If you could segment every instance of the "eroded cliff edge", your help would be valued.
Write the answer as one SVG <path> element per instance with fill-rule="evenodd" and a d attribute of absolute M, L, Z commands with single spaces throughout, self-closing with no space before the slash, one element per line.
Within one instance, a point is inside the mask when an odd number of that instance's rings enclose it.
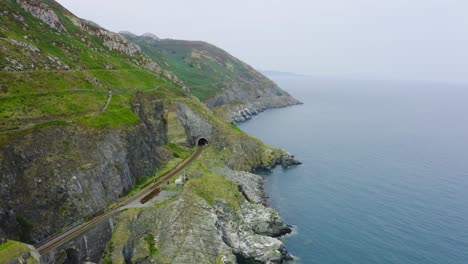
<path fill-rule="evenodd" d="M 168 39 L 160 39 L 149 33 L 139 36 L 126 32 L 122 32 L 123 35 L 141 47 L 142 52 L 159 63 L 162 68 L 173 72 L 185 83 L 190 87 L 192 93 L 222 118 L 234 122 L 246 121 L 265 109 L 283 107 L 300 104 L 302 103 L 272 81 L 246 63 L 240 60 L 218 47 L 202 41 L 192 41 Z"/>
<path fill-rule="evenodd" d="M 256 72 L 238 60 L 231 60 L 242 67 L 235 71 L 232 63 L 225 63 L 226 73 L 215 75 L 222 82 L 209 82 L 208 88 L 214 89 L 214 96 L 201 102 L 189 92 L 189 87 L 175 74 L 164 69 L 165 61 L 152 59 L 139 47 L 120 35 L 106 30 L 91 22 L 77 18 L 53 0 L 37 0 L 25 1 L 5 0 L 0 3 L 0 97 L 0 240 L 11 239 L 34 244 L 73 225 L 81 223 L 158 177 L 189 154 L 200 137 L 208 138 L 209 146 L 197 162 L 187 169 L 188 182 L 182 187 L 175 187 L 172 181 L 166 189 L 171 195 L 162 201 L 154 201 L 143 207 L 131 207 L 42 257 L 43 263 L 81 263 L 85 261 L 108 263 L 234 263 L 239 260 L 279 263 L 288 257 L 286 249 L 276 237 L 289 232 L 289 228 L 274 210 L 267 208 L 261 190 L 261 178 L 248 172 L 260 168 L 270 168 L 277 164 L 291 164 L 290 157 L 283 151 L 265 145 L 227 122 L 225 116 L 240 111 L 242 116 L 254 109 L 248 105 L 265 100 L 258 108 L 284 106 L 297 102 L 287 95 L 261 75 L 252 77 Z M 205 63 L 213 58 L 209 54 L 203 56 Z M 194 59 L 200 55 L 196 49 L 192 54 Z M 224 77 L 231 77 L 238 81 L 233 83 Z M 212 86 L 218 83 L 227 85 L 222 87 Z M 18 260 L 30 258 L 22 255 Z"/>
<path fill-rule="evenodd" d="M 156 171 L 177 158 L 174 145 L 187 153 L 199 137 L 205 137 L 210 141 L 209 146 L 198 160 L 187 169 L 188 182 L 176 195 L 162 205 L 155 203 L 143 208 L 130 208 L 64 245 L 42 259 L 47 263 L 73 263 L 105 261 L 135 263 L 188 263 L 221 263 L 235 263 L 238 258 L 255 260 L 264 263 L 280 263 L 289 256 L 281 241 L 275 237 L 291 231 L 274 210 L 266 207 L 261 187 L 262 177 L 246 172 L 258 168 L 268 168 L 283 162 L 285 152 L 266 146 L 258 140 L 247 135 L 231 125 L 220 120 L 204 105 L 189 96 L 177 96 L 161 89 L 155 93 L 137 93 L 131 98 L 132 109 L 141 120 L 133 126 L 106 127 L 98 129 L 78 123 L 63 124 L 26 130 L 19 134 L 4 134 L 1 138 L 0 166 L 3 173 L 0 182 L 0 234 L 5 237 L 35 243 L 69 226 L 80 222 L 105 208 L 134 188 L 148 177 L 153 177 Z"/>

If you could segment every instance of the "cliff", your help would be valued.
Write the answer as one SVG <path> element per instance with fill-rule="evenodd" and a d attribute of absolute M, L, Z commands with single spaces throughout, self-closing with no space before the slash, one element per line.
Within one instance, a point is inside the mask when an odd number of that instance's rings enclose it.
<path fill-rule="evenodd" d="M 242 132 L 215 113 L 223 104 L 217 105 L 208 100 L 203 103 L 191 94 L 185 82 L 179 75 L 161 67 L 164 61 L 156 61 L 137 46 L 123 36 L 106 30 L 91 22 L 77 18 L 53 0 L 5 0 L 0 3 L 0 174 L 0 242 L 6 238 L 34 244 L 69 227 L 84 222 L 158 178 L 190 153 L 200 137 L 208 139 L 209 145 L 200 158 L 187 169 L 188 180 L 183 187 L 174 185 L 175 179 L 171 179 L 163 195 L 143 206 L 134 205 L 42 257 L 43 263 L 81 263 L 86 261 L 108 263 L 186 263 L 188 259 L 200 263 L 235 263 L 239 260 L 250 260 L 265 263 L 280 263 L 289 256 L 281 241 L 276 237 L 291 231 L 275 211 L 266 207 L 261 188 L 262 178 L 248 172 L 260 168 L 270 168 L 277 164 L 290 164 L 291 157 L 281 150 L 270 147 Z"/>
<path fill-rule="evenodd" d="M 127 247 L 129 252 L 141 250 L 146 253 L 147 244 L 137 242 L 152 234 L 156 239 L 155 246 L 162 251 L 157 255 L 144 255 L 158 260 L 171 259 L 171 263 L 182 263 L 188 259 L 198 260 L 202 262 L 215 263 L 214 255 L 201 250 L 213 249 L 218 251 L 216 257 L 226 258 L 226 263 L 235 263 L 235 256 L 263 261 L 280 261 L 288 256 L 282 242 L 270 236 L 287 233 L 288 228 L 273 210 L 265 207 L 261 191 L 261 178 L 255 175 L 236 171 L 268 167 L 281 162 L 282 151 L 273 149 L 220 120 L 206 106 L 187 96 L 177 96 L 170 92 L 161 90 L 156 93 L 136 93 L 132 100 L 132 108 L 140 120 L 133 126 L 97 128 L 74 122 L 23 131 L 19 134 L 2 134 L 0 194 L 2 212 L 0 230 L 8 237 L 30 242 L 37 242 L 71 225 L 82 222 L 137 187 L 138 183 L 158 176 L 157 169 L 163 169 L 166 162 L 176 159 L 173 149 L 169 144 L 175 142 L 182 150 L 194 145 L 196 139 L 202 136 L 208 138 L 210 146 L 198 161 L 187 169 L 188 183 L 174 200 L 164 205 L 132 209 L 133 214 L 130 218 L 119 215 L 110 223 L 106 223 L 70 242 L 42 259 L 48 262 L 98 260 L 102 257 L 128 260 L 134 258 L 133 253 L 123 254 L 122 248 Z M 129 237 L 122 238 L 117 231 L 122 232 Z M 107 254 L 101 255 L 107 242 Z M 203 245 L 199 241 L 200 237 L 205 237 Z M 124 243 L 119 249 L 117 242 Z M 149 220 L 153 225 L 144 224 Z"/>
<path fill-rule="evenodd" d="M 250 66 L 221 49 L 208 43 L 200 41 L 190 41 L 167 39 L 160 39 L 149 33 L 139 36 L 127 33 L 122 33 L 128 38 L 140 46 L 143 53 L 157 61 L 161 67 L 173 72 L 190 87 L 193 94 L 211 108 L 223 118 L 233 121 L 243 121 L 266 109 L 293 105 L 301 103 L 291 96 L 272 81 Z"/>

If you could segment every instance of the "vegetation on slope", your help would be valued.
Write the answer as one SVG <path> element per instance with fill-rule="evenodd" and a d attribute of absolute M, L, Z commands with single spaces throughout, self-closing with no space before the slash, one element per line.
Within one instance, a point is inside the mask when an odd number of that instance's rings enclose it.
<path fill-rule="evenodd" d="M 192 192 L 199 196 L 203 198 L 210 204 L 213 205 L 216 199 L 220 199 L 224 200 L 231 206 L 235 208 L 239 208 L 241 202 L 245 200 L 238 188 L 237 184 L 232 181 L 227 179 L 219 174 L 209 173 L 199 178 L 194 179 L 189 181 L 185 187 L 187 191 Z"/>
<path fill-rule="evenodd" d="M 159 62 L 161 67 L 173 72 L 190 87 L 192 92 L 196 97 L 214 107 L 227 102 L 215 102 L 214 97 L 218 96 L 227 90 L 232 90 L 241 94 L 249 94 L 249 100 L 257 99 L 258 94 L 256 90 L 267 90 L 275 95 L 276 92 L 285 93 L 277 88 L 275 84 L 248 65 L 234 57 L 225 51 L 215 46 L 205 42 L 197 41 L 188 41 L 168 39 L 159 39 L 143 36 L 139 37 L 131 34 L 124 35 L 139 45 L 144 53 L 155 60 Z M 243 103 L 232 97 L 228 102 L 236 104 Z"/>
<path fill-rule="evenodd" d="M 138 47 L 114 33 L 109 32 L 92 23 L 76 17 L 54 1 L 24 1 L 6 0 L 0 2 L 0 71 L 0 132 L 20 130 L 46 124 L 62 124 L 58 121 L 78 121 L 84 124 L 98 127 L 107 126 L 128 125 L 138 121 L 138 117 L 130 111 L 130 102 L 133 94 L 138 91 L 157 89 L 161 87 L 178 90 L 182 89 L 173 80 L 158 69 L 157 64 L 140 52 Z M 60 27 L 55 29 L 26 10 L 25 6 L 31 5 L 45 12 L 52 12 L 57 16 Z M 106 101 L 108 91 L 113 91 L 114 95 L 106 112 L 100 113 Z"/>
<path fill-rule="evenodd" d="M 30 252 L 31 250 L 27 245 L 20 242 L 15 241 L 11 240 L 8 240 L 8 241 L 2 244 L 0 244 L 0 263 L 12 263 L 9 261 L 20 257 L 25 253 Z M 26 260 L 26 263 L 31 264 L 39 263 L 38 261 L 33 258 L 34 257 L 29 256 Z"/>
<path fill-rule="evenodd" d="M 5 204 L 12 201 L 34 206 L 33 198 L 39 200 L 34 192 L 41 193 L 42 200 L 47 201 L 47 211 L 56 219 L 41 219 L 42 231 L 37 224 L 25 232 L 23 240 L 29 240 L 33 235 L 38 238 L 68 224 L 87 214 L 91 215 L 101 207 L 80 209 L 83 204 L 91 204 L 87 191 L 68 196 L 67 192 L 55 191 L 48 193 L 43 190 L 61 190 L 71 174 L 87 181 L 89 175 L 95 178 L 87 166 L 106 166 L 99 160 L 89 161 L 87 155 L 98 153 L 95 148 L 104 142 L 94 142 L 92 136 L 86 139 L 90 145 L 78 140 L 73 144 L 69 144 L 70 131 L 76 128 L 83 135 L 103 134 L 107 131 L 118 132 L 134 129 L 143 123 L 135 109 L 140 103 L 135 98 L 141 95 L 148 98 L 148 106 L 153 111 L 160 111 L 162 123 L 173 120 L 162 117 L 169 110 L 168 118 L 178 119 L 177 104 L 185 104 L 206 122 L 202 126 L 209 125 L 213 128 L 212 135 L 213 147 L 192 167 L 205 175 L 189 183 L 188 190 L 212 203 L 216 199 L 223 199 L 236 208 L 242 196 L 235 184 L 212 171 L 213 166 L 228 166 L 235 169 L 246 170 L 271 163 L 278 153 L 215 116 L 212 111 L 198 100 L 187 95 L 177 81 L 155 67 L 154 63 L 142 53 L 129 53 L 111 48 L 105 43 L 112 37 L 100 35 L 103 29 L 75 17 L 52 0 L 43 1 L 33 0 L 22 2 L 33 3 L 45 3 L 58 17 L 64 30 L 57 30 L 35 17 L 13 0 L 0 1 L 0 115 L 0 143 L 2 147 L 9 145 L 8 153 L 14 153 L 19 165 L 27 157 L 28 169 L 15 166 L 15 172 L 7 174 L 17 186 L 26 185 L 31 191 L 11 194 L 15 199 L 4 199 Z M 241 62 L 209 44 L 198 43 L 198 48 L 189 50 L 183 45 L 174 53 L 170 51 L 171 60 L 161 59 L 164 68 L 175 71 L 193 85 L 193 93 L 203 100 L 211 98 L 230 83 L 256 73 Z M 129 179 L 128 186 L 108 190 L 108 178 L 99 179 L 103 187 L 101 204 L 107 205 L 139 184 L 143 185 L 147 182 L 150 171 L 168 160 L 164 158 L 154 162 L 156 153 L 150 149 L 145 152 L 133 151 L 137 154 L 148 154 L 136 162 L 151 163 L 135 170 Z M 177 137 L 169 133 L 169 137 L 178 139 L 163 147 L 175 157 L 174 162 L 188 154 L 185 147 L 193 145 L 184 129 L 189 125 L 174 127 Z M 114 160 L 110 157 L 108 171 L 95 170 L 103 175 L 119 175 L 129 160 Z M 34 214 L 37 207 L 29 211 L 11 203 L 19 215 Z M 40 148 L 34 157 L 19 155 L 36 146 Z M 49 164 L 61 164 L 60 173 L 43 172 L 53 167 Z M 152 136 L 144 135 L 139 143 L 154 143 L 147 138 L 158 137 L 153 129 Z M 50 134 L 49 126 L 67 126 Z M 155 102 L 164 104 L 164 108 L 155 110 Z M 21 223 L 17 217 L 18 226 L 29 227 L 29 222 Z M 61 198 L 47 196 L 54 193 L 64 194 Z M 167 141 L 161 136 L 159 144 L 165 145 Z M 39 179 L 40 185 L 34 185 L 33 179 Z M 50 146 L 50 153 L 42 151 Z M 29 217 L 33 223 L 39 218 Z M 58 142 L 53 148 L 51 140 Z M 49 142 L 46 148 L 42 142 Z M 18 142 L 16 147 L 11 142 Z M 156 172 L 154 178 L 161 174 Z M 187 58 L 182 60 L 181 54 Z M 192 61 L 192 65 L 184 63 Z"/>
<path fill-rule="evenodd" d="M 96 69 L 106 69 L 106 65 L 116 68 L 137 70 L 142 68 L 136 64 L 143 62 L 145 58 L 141 55 L 133 57 L 116 50 L 111 50 L 104 43 L 93 31 L 99 30 L 98 26 L 89 26 L 90 30 L 85 30 L 75 24 L 84 22 L 70 13 L 54 1 L 30 1 L 30 5 L 39 5 L 44 2 L 58 17 L 66 31 L 54 30 L 48 25 L 28 12 L 16 0 L 5 0 L 0 3 L 2 14 L 0 18 L 2 35 L 0 42 L 3 47 L 0 59 L 0 68 L 4 69 L 12 64 L 10 60 L 15 59 L 23 64 L 23 70 L 54 70 L 65 70 L 67 65 L 72 69 L 81 69 L 85 70 Z M 30 45 L 24 49 L 24 44 Z"/>

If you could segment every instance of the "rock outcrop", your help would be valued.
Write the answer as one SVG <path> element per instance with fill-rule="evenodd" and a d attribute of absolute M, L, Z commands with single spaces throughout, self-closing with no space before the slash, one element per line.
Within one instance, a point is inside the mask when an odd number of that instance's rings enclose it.
<path fill-rule="evenodd" d="M 40 254 L 33 246 L 15 241 L 8 240 L 10 241 L 4 241 L 4 244 L 0 244 L 0 262 L 7 264 L 40 264 Z"/>
<path fill-rule="evenodd" d="M 42 257 L 44 263 L 194 263 L 234 263 L 244 260 L 266 263 L 279 263 L 290 257 L 278 237 L 291 230 L 273 209 L 268 208 L 262 189 L 262 178 L 249 172 L 259 168 L 271 168 L 278 164 L 285 166 L 294 164 L 293 157 L 263 144 L 260 140 L 251 137 L 224 121 L 247 119 L 266 108 L 281 107 L 299 102 L 249 66 L 212 45 L 200 42 L 190 42 L 188 53 L 174 55 L 187 66 L 210 80 L 207 84 L 191 87 L 199 79 L 172 73 L 168 67 L 159 68 L 168 61 L 151 59 L 143 53 L 144 49 L 127 40 L 124 36 L 107 31 L 95 23 L 78 18 L 54 1 L 19 0 L 0 2 L 0 12 L 9 23 L 0 23 L 0 65 L 1 71 L 0 92 L 6 102 L 0 125 L 9 129 L 0 131 L 0 241 L 9 238 L 34 243 L 82 221 L 105 209 L 169 162 L 175 162 L 176 152 L 187 153 L 201 137 L 208 139 L 210 154 L 190 170 L 187 184 L 203 177 L 218 180 L 224 185 L 195 191 L 189 188 L 176 191 L 177 195 L 162 203 L 126 209 Z M 187 45 L 185 41 L 173 43 L 148 34 L 145 39 L 163 44 Z M 109 90 L 116 91 L 101 105 L 96 103 Z M 73 91 L 87 91 L 89 96 L 77 97 Z M 31 258 L 26 255 L 20 262 Z M 222 120 L 214 112 L 226 118 Z"/>
<path fill-rule="evenodd" d="M 289 233 L 292 231 L 291 227 L 285 224 L 285 223 L 279 215 L 277 211 L 259 204 L 244 203 L 241 209 L 246 224 L 249 225 L 256 234 L 261 235 L 273 237 L 280 237 Z"/>
<path fill-rule="evenodd" d="M 264 83 L 260 84 L 256 83 L 247 84 L 246 80 L 244 85 L 250 85 L 252 89 L 248 90 L 240 86 L 231 86 L 225 90 L 223 94 L 218 95 L 214 98 L 210 99 L 207 103 L 209 107 L 221 109 L 223 113 L 227 116 L 227 119 L 234 123 L 250 120 L 251 118 L 267 109 L 284 107 L 294 105 L 301 104 L 301 102 L 291 96 L 286 92 L 280 89 L 277 85 L 272 82 L 268 84 Z M 268 89 L 259 89 L 263 85 L 267 85 Z M 233 104 L 230 102 L 244 102 L 239 104 Z"/>
<path fill-rule="evenodd" d="M 196 140 L 200 138 L 200 137 L 204 137 L 213 138 L 214 128 L 207 119 L 201 116 L 195 112 L 186 104 L 181 102 L 177 102 L 177 112 L 179 119 L 183 125 L 185 129 L 185 133 L 187 138 L 187 142 L 190 142 L 191 147 L 197 144 Z"/>
<path fill-rule="evenodd" d="M 264 181 L 262 177 L 258 175 L 251 173 L 243 171 L 238 171 L 232 170 L 228 168 L 221 168 L 218 172 L 222 175 L 231 180 L 235 182 L 239 187 L 242 193 L 247 200 L 256 204 L 261 204 L 266 205 L 267 201 L 263 189 L 263 185 Z"/>
<path fill-rule="evenodd" d="M 35 46 L 31 44 L 27 43 L 11 38 L 12 39 L 8 39 L 11 43 L 15 43 L 14 44 L 23 48 L 25 48 L 30 51 L 36 53 L 40 53 L 40 49 Z"/>
<path fill-rule="evenodd" d="M 42 258 L 45 263 L 78 263 L 89 261 L 96 263 L 106 258 L 142 263 L 154 259 L 162 261 L 169 259 L 173 263 L 183 263 L 188 261 L 234 263 L 239 259 L 249 259 L 267 263 L 280 263 L 289 257 L 283 243 L 275 237 L 288 233 L 290 229 L 273 209 L 265 207 L 266 201 L 262 189 L 262 178 L 255 174 L 234 170 L 240 168 L 262 167 L 266 164 L 276 164 L 281 158 L 281 152 L 272 152 L 263 158 L 261 142 L 246 136 L 241 140 L 236 137 L 237 133 L 215 121 L 204 104 L 188 99 L 170 103 L 152 95 L 137 93 L 132 100 L 132 109 L 142 121 L 134 128 L 104 129 L 98 130 L 82 127 L 69 126 L 45 128 L 14 136 L 1 148 L 0 211 L 0 235 L 36 242 L 101 210 L 127 192 L 141 176 L 151 175 L 155 169 L 171 156 L 164 147 L 174 130 L 167 125 L 169 115 L 178 120 L 185 136 L 186 146 L 194 146 L 198 137 L 203 136 L 213 141 L 212 145 L 220 154 L 217 160 L 225 160 L 227 167 L 221 167 L 217 162 L 209 168 L 234 182 L 245 199 L 237 210 L 220 198 L 214 205 L 186 190 L 172 202 L 162 207 L 150 207 L 130 209 L 61 246 Z M 125 218 L 131 211 L 133 216 Z M 117 239 L 122 233 L 126 237 Z M 204 110 L 208 115 L 202 116 Z"/>
<path fill-rule="evenodd" d="M 72 22 L 81 29 L 92 35 L 96 36 L 103 40 L 105 46 L 112 50 L 116 50 L 130 56 L 134 56 L 142 52 L 141 51 L 140 47 L 131 42 L 121 35 L 117 33 L 112 32 L 105 29 L 96 24 L 89 21 L 76 18 L 72 18 Z"/>
<path fill-rule="evenodd" d="M 205 200 L 185 191 L 178 199 L 161 208 L 146 208 L 140 211 L 126 211 L 117 225 L 115 234 L 120 240 L 113 240 L 113 247 L 110 252 L 110 259 L 115 263 L 120 263 L 119 259 L 136 262 L 140 259 L 146 259 L 146 264 L 155 261 L 161 263 L 216 263 L 221 259 L 226 263 L 236 263 L 231 250 L 224 242 L 222 237 L 218 230 L 218 219 L 215 211 Z M 148 243 L 142 242 L 145 238 L 153 244 L 153 250 Z M 143 254 L 134 254 L 144 252 Z"/>
<path fill-rule="evenodd" d="M 284 152 L 279 161 L 278 162 L 282 167 L 286 168 L 291 166 L 298 165 L 302 164 L 302 162 L 295 158 L 295 156 L 288 152 Z"/>
<path fill-rule="evenodd" d="M 280 218 L 271 217 L 272 213 L 263 205 L 252 205 L 245 203 L 241 205 L 241 210 L 237 211 L 221 200 L 217 200 L 215 204 L 216 212 L 225 243 L 231 247 L 234 253 L 244 259 L 253 260 L 262 263 L 281 263 L 285 260 L 290 258 L 282 242 L 278 239 L 272 237 L 277 230 L 287 230 L 288 228 Z M 268 226 L 276 226 L 273 228 L 268 228 Z"/>
<path fill-rule="evenodd" d="M 161 39 L 154 34 L 152 33 L 145 33 L 141 36 L 143 37 L 150 38 L 154 40 L 159 40 Z"/>
<path fill-rule="evenodd" d="M 300 104 L 301 102 L 294 98 L 265 76 L 248 65 L 221 49 L 208 43 L 199 41 L 189 41 L 169 39 L 161 39 L 148 34 L 140 36 L 123 32 L 123 35 L 138 44 L 144 53 L 160 64 L 162 68 L 173 72 L 186 84 L 190 87 L 193 94 L 210 108 L 214 109 L 223 119 L 234 122 L 246 121 L 259 112 L 269 108 L 274 108 Z"/>
<path fill-rule="evenodd" d="M 72 240 L 69 241 L 45 255 L 41 256 L 41 263 L 83 263 L 87 262 L 94 263 L 98 263 L 102 256 L 106 248 L 107 244 L 112 238 L 115 227 L 115 221 L 113 217 L 100 223 Z"/>
<path fill-rule="evenodd" d="M 190 94 L 190 88 L 182 81 L 173 73 L 169 71 L 165 70 L 161 70 L 160 72 L 167 78 L 175 83 L 179 86 L 188 94 Z"/>
<path fill-rule="evenodd" d="M 245 201 L 238 210 L 222 200 L 217 200 L 213 206 L 206 201 L 190 192 L 183 192 L 177 199 L 162 207 L 148 207 L 141 209 L 130 209 L 116 217 L 116 226 L 110 245 L 100 261 L 112 261 L 112 263 L 163 263 L 167 261 L 171 263 L 236 263 L 239 258 L 252 260 L 262 263 L 281 263 L 290 257 L 282 242 L 275 237 L 289 233 L 290 229 L 279 216 L 277 212 L 260 204 L 251 204 Z"/>
<path fill-rule="evenodd" d="M 55 1 L 29 0 L 18 0 L 16 1 L 3 1 L 0 5 L 0 12 L 5 19 L 13 22 L 13 24 L 0 23 L 0 70 L 9 71 L 44 70 L 48 71 L 55 70 L 65 71 L 73 69 L 82 70 L 99 67 L 105 68 L 110 65 L 115 69 L 122 67 L 122 60 L 114 60 L 119 56 L 123 61 L 127 60 L 123 65 L 133 64 L 140 68 L 148 69 L 157 74 L 161 74 L 159 64 L 143 54 L 140 47 L 119 34 L 109 31 L 90 21 L 78 18 Z M 42 34 L 48 30 L 54 33 L 46 38 L 42 38 Z M 22 32 L 16 32 L 18 27 L 22 28 Z M 112 63 L 119 64 L 116 68 Z"/>
<path fill-rule="evenodd" d="M 163 103 L 137 97 L 134 104 L 135 111 L 144 122 L 131 129 L 97 129 L 68 126 L 41 130 L 10 137 L 8 142 L 2 144 L 0 151 L 0 170 L 2 174 L 0 181 L 0 230 L 9 237 L 31 242 L 37 242 L 53 233 L 58 229 L 69 225 L 104 208 L 111 202 L 116 200 L 133 187 L 138 178 L 151 175 L 157 167 L 171 156 L 162 146 L 167 142 Z"/>
<path fill-rule="evenodd" d="M 46 4 L 39 0 L 16 0 L 22 7 L 28 11 L 34 16 L 38 18 L 55 30 L 62 31 L 62 32 L 66 31 L 65 27 L 62 24 L 59 18 L 51 8 Z"/>

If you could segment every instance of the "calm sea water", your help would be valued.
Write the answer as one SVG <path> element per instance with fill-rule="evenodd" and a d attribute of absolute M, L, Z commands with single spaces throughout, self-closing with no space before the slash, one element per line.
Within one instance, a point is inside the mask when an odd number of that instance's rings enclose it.
<path fill-rule="evenodd" d="M 285 244 L 293 255 L 299 258 L 299 263 L 374 264 L 378 263 L 431 264 L 468 264 L 468 86 L 409 82 L 330 80 L 299 77 L 282 77 L 274 79 L 279 85 L 304 102 L 305 105 L 266 111 L 251 121 L 239 124 L 240 128 L 272 145 L 287 149 L 303 161 L 303 165 L 285 170 L 279 167 L 267 175 L 265 187 L 272 206 L 278 209 L 287 222 L 296 226 L 295 234 L 285 239 Z"/>

